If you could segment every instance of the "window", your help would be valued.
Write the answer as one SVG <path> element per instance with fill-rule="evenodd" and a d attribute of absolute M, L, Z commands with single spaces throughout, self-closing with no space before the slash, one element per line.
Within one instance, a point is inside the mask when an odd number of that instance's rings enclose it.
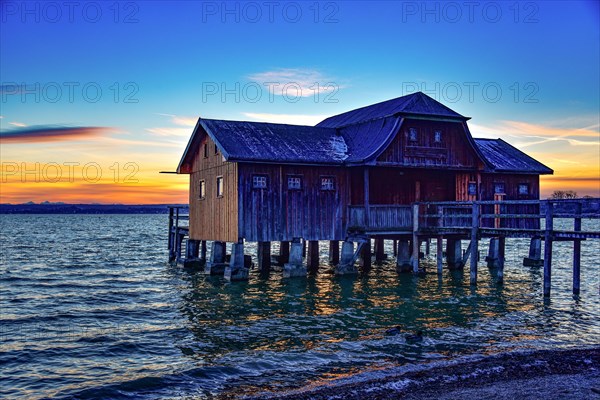
<path fill-rule="evenodd" d="M 417 132 L 416 128 L 409 128 L 409 140 L 413 142 L 416 142 L 417 140 Z"/>
<path fill-rule="evenodd" d="M 301 190 L 302 188 L 302 177 L 297 175 L 288 175 L 287 182 L 288 191 L 289 190 Z"/>
<path fill-rule="evenodd" d="M 214 146 L 214 154 L 218 154 L 218 148 L 216 144 Z"/>
<path fill-rule="evenodd" d="M 218 176 L 216 180 L 216 193 L 217 197 L 222 197 L 223 195 L 223 178 L 222 176 Z"/>
<path fill-rule="evenodd" d="M 267 187 L 267 176 L 265 175 L 253 175 L 252 180 L 252 185 L 253 189 L 266 189 Z"/>
<path fill-rule="evenodd" d="M 468 185 L 468 195 L 476 195 L 477 193 L 477 183 L 475 182 L 469 182 Z"/>
<path fill-rule="evenodd" d="M 520 183 L 518 186 L 518 194 L 521 195 L 528 195 L 529 193 L 529 184 L 527 183 Z"/>
<path fill-rule="evenodd" d="M 439 143 L 441 143 L 442 139 L 442 132 L 440 131 L 435 131 L 434 134 L 434 142 Z"/>
<path fill-rule="evenodd" d="M 494 186 L 494 193 L 497 194 L 504 194 L 505 192 L 505 187 L 504 183 L 495 183 Z"/>
<path fill-rule="evenodd" d="M 206 187 L 205 180 L 200 180 L 199 185 L 199 198 L 201 199 L 205 199 L 206 195 Z"/>
<path fill-rule="evenodd" d="M 326 191 L 331 191 L 335 190 L 335 178 L 333 177 L 321 177 L 321 190 Z"/>
<path fill-rule="evenodd" d="M 208 158 L 208 144 L 205 144 L 204 147 L 204 158 Z"/>

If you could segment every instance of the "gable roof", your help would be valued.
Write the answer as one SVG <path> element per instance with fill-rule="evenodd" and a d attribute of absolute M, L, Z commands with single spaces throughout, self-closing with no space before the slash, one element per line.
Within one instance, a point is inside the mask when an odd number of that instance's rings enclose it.
<path fill-rule="evenodd" d="M 475 139 L 475 143 L 480 150 L 482 154 L 493 167 L 494 172 L 530 173 L 535 174 L 553 174 L 553 170 L 501 139 Z"/>
<path fill-rule="evenodd" d="M 327 118 L 315 126 L 320 127 L 328 127 L 337 128 L 369 120 L 401 115 L 408 116 L 421 116 L 453 119 L 461 121 L 465 121 L 470 119 L 459 114 L 432 98 L 421 92 L 411 94 L 356 109 L 337 115 Z"/>
<path fill-rule="evenodd" d="M 198 122 L 178 168 L 179 173 L 184 164 L 191 161 L 189 156 L 196 153 L 199 145 L 199 136 L 204 132 L 211 138 L 228 161 L 237 162 L 293 163 L 306 164 L 341 164 L 347 157 L 347 147 L 343 137 L 339 135 L 336 129 L 297 125 L 241 121 L 206 119 L 200 118 Z"/>
<path fill-rule="evenodd" d="M 374 162 L 377 156 L 387 148 L 396 135 L 405 117 L 413 118 L 442 119 L 461 123 L 470 146 L 489 172 L 503 172 L 545 174 L 553 174 L 552 170 L 500 139 L 473 139 L 464 117 L 426 95 L 420 92 L 362 108 L 328 118 L 315 126 L 309 126 L 256 122 L 207 119 L 200 118 L 188 143 L 177 169 L 177 173 L 188 173 L 194 156 L 198 153 L 201 140 L 207 135 L 213 140 L 227 161 L 290 164 L 329 165 L 357 165 Z"/>

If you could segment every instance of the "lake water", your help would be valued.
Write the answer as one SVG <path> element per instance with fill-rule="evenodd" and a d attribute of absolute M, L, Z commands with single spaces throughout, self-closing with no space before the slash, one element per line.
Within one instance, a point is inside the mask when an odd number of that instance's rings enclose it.
<path fill-rule="evenodd" d="M 542 269 L 521 266 L 528 249 L 528 240 L 507 239 L 505 284 L 499 287 L 485 264 L 481 263 L 477 289 L 469 287 L 468 267 L 464 273 L 445 271 L 440 279 L 435 273 L 423 277 L 397 274 L 392 261 L 377 265 L 367 274 L 352 278 L 335 278 L 326 264 L 326 247 L 322 247 L 323 272 L 307 279 L 282 280 L 280 271 L 262 279 L 252 270 L 249 282 L 233 283 L 166 265 L 167 215 L 1 215 L 0 256 L 0 398 L 176 398 L 287 389 L 312 383 L 317 384 L 358 373 L 452 359 L 472 354 L 486 354 L 509 350 L 584 347 L 600 343 L 600 241 L 582 242 L 582 294 L 575 299 L 571 293 L 572 243 L 558 242 L 554 245 L 552 299 L 544 303 L 542 296 Z M 425 341 L 415 344 L 406 343 L 403 336 L 384 336 L 384 330 L 398 324 L 408 332 L 424 330 Z M 584 228 L 599 230 L 598 221 L 584 220 Z M 424 262 L 435 272 L 434 245 L 431 259 Z M 481 241 L 482 257 L 488 243 Z"/>

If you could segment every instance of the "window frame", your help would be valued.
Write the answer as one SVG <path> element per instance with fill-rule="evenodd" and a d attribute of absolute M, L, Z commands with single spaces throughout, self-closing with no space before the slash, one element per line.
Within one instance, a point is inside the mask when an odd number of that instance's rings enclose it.
<path fill-rule="evenodd" d="M 264 190 L 268 189 L 269 183 L 269 178 L 267 174 L 253 174 L 252 177 L 252 189 L 255 190 Z M 264 186 L 257 186 L 257 178 L 264 178 Z"/>
<path fill-rule="evenodd" d="M 467 192 L 469 196 L 476 196 L 477 194 L 477 182 L 473 181 L 469 181 L 468 183 Z M 470 190 L 473 188 L 474 188 L 474 190 Z"/>
<path fill-rule="evenodd" d="M 335 176 L 325 175 L 321 175 L 319 181 L 319 190 L 321 191 L 328 192 L 332 192 L 336 191 L 337 188 Z M 327 187 L 324 187 L 324 180 L 325 180 L 330 178 L 331 182 L 331 188 Z"/>
<path fill-rule="evenodd" d="M 519 183 L 517 187 L 517 194 L 520 196 L 526 196 L 530 195 L 530 184 L 526 182 L 521 182 L 523 183 Z M 526 189 L 525 193 L 522 193 L 521 188 L 523 187 L 527 188 Z"/>
<path fill-rule="evenodd" d="M 217 155 L 219 153 L 217 144 L 215 142 L 214 147 L 214 154 Z"/>
<path fill-rule="evenodd" d="M 207 153 L 209 153 L 208 148 L 208 143 L 205 143 L 204 146 L 204 158 L 208 158 L 209 154 Z"/>
<path fill-rule="evenodd" d="M 494 191 L 493 189 L 494 194 L 506 194 L 506 186 L 504 182 L 494 182 Z M 498 188 L 500 184 L 502 189 L 503 190 L 499 191 L 497 190 L 497 186 Z"/>
<path fill-rule="evenodd" d="M 216 177 L 216 196 L 217 198 L 221 198 L 224 197 L 224 177 L 221 175 L 220 175 Z"/>
<path fill-rule="evenodd" d="M 201 179 L 200 181 L 199 179 L 199 199 L 201 200 L 205 200 L 206 198 L 206 181 L 205 179 Z"/>
<path fill-rule="evenodd" d="M 416 128 L 412 127 L 408 129 L 408 141 L 414 143 L 414 142 L 418 142 L 418 131 Z M 414 137 L 413 135 L 414 132 Z"/>
<path fill-rule="evenodd" d="M 440 130 L 434 130 L 434 143 L 442 143 L 443 139 L 442 138 L 442 131 Z"/>
<path fill-rule="evenodd" d="M 299 191 L 303 189 L 303 175 L 292 174 L 288 174 L 287 177 L 287 190 L 292 191 Z M 290 187 L 290 179 L 298 179 L 299 181 L 299 187 Z"/>

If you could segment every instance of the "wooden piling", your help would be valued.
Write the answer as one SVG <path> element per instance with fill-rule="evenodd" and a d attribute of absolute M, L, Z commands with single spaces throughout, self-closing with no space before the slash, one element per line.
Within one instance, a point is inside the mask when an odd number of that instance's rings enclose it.
<path fill-rule="evenodd" d="M 365 271 L 371 268 L 372 264 L 371 260 L 372 256 L 372 253 L 371 242 L 370 238 L 367 238 L 366 242 L 364 243 L 360 253 L 360 259 L 359 263 L 363 270 Z"/>
<path fill-rule="evenodd" d="M 384 239 L 382 238 L 375 238 L 374 242 L 375 258 L 376 261 L 384 261 L 386 258 L 384 246 Z"/>
<path fill-rule="evenodd" d="M 200 255 L 201 260 L 206 261 L 207 251 L 207 242 L 206 240 L 202 240 L 201 242 Z"/>
<path fill-rule="evenodd" d="M 577 239 L 574 239 L 573 246 L 573 295 L 580 295 L 580 272 L 581 250 L 581 240 Z M 574 232 L 580 232 L 582 222 L 581 220 L 582 204 L 577 202 L 576 206 L 574 222 Z"/>
<path fill-rule="evenodd" d="M 551 268 L 552 258 L 553 236 L 553 203 L 549 200 L 546 205 L 545 220 L 544 247 L 544 268 L 543 289 L 543 293 L 544 297 L 549 297 L 551 290 Z"/>
<path fill-rule="evenodd" d="M 172 234 L 173 228 L 173 224 L 174 210 L 171 206 L 169 209 L 169 214 L 168 231 L 169 235 L 168 236 L 168 249 L 172 251 L 173 245 L 173 232 Z"/>
<path fill-rule="evenodd" d="M 460 239 L 453 239 L 447 238 L 446 243 L 446 258 L 448 269 L 461 269 L 465 266 L 462 261 L 462 245 Z"/>
<path fill-rule="evenodd" d="M 505 257 L 505 253 L 506 237 L 501 235 L 498 239 L 498 263 L 497 284 L 503 284 L 504 280 L 504 273 Z"/>
<path fill-rule="evenodd" d="M 281 241 L 280 243 L 279 262 L 280 264 L 284 264 L 289 262 L 290 254 L 290 242 L 288 241 Z"/>
<path fill-rule="evenodd" d="M 308 271 L 312 273 L 318 272 L 319 264 L 319 241 L 309 241 L 308 244 L 307 261 L 306 259 L 307 267 Z"/>
<path fill-rule="evenodd" d="M 470 234 L 471 242 L 470 267 L 470 285 L 477 285 L 477 272 L 478 250 L 478 240 L 479 218 L 479 204 L 473 202 L 472 211 L 472 217 L 471 236 Z"/>
<path fill-rule="evenodd" d="M 329 244 L 329 263 L 333 265 L 337 265 L 339 263 L 340 259 L 340 254 L 339 241 L 330 241 Z"/>
<path fill-rule="evenodd" d="M 412 255 L 413 273 L 419 273 L 419 261 L 420 241 L 418 236 L 419 224 L 419 204 L 413 204 L 412 208 L 413 210 L 412 216 L 413 218 L 413 235 L 412 240 L 413 248 Z"/>
<path fill-rule="evenodd" d="M 438 236 L 436 240 L 436 254 L 437 268 L 437 272 L 438 274 L 442 274 L 443 270 L 443 238 L 442 236 Z"/>
<path fill-rule="evenodd" d="M 271 242 L 258 242 L 257 246 L 257 250 L 258 268 L 261 273 L 267 273 L 270 271 L 271 263 Z"/>

